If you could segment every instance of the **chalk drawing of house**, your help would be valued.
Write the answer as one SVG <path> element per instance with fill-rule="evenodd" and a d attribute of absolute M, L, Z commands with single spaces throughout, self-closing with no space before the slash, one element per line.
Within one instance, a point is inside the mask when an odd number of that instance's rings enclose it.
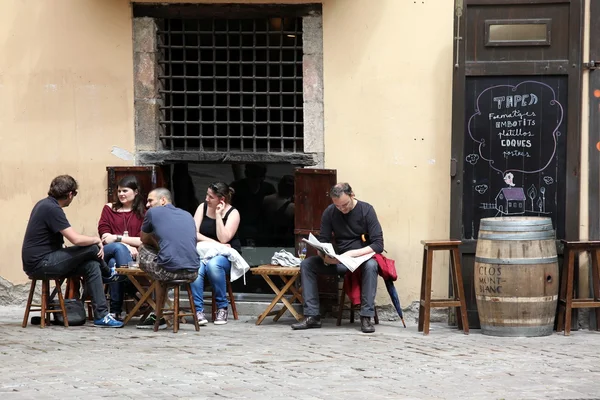
<path fill-rule="evenodd" d="M 505 188 L 501 189 L 495 199 L 496 204 L 496 208 L 504 214 L 508 215 L 515 214 L 523 214 L 525 211 L 525 205 L 526 197 L 524 192 L 522 188 L 513 187 L 511 188 Z"/>

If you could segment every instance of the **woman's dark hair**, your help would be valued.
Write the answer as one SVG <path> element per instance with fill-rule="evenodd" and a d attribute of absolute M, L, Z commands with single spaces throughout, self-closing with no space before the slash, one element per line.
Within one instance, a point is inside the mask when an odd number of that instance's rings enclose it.
<path fill-rule="evenodd" d="M 224 198 L 226 203 L 230 204 L 234 193 L 234 189 L 225 183 L 221 182 L 216 182 L 210 184 L 208 188 L 217 196 L 221 198 Z"/>
<path fill-rule="evenodd" d="M 67 198 L 69 193 L 73 191 L 73 196 L 76 196 L 77 194 L 78 185 L 76 181 L 72 176 L 68 175 L 61 175 L 54 178 L 51 183 L 49 188 L 48 195 L 58 200 L 63 200 Z"/>
<path fill-rule="evenodd" d="M 137 191 L 132 204 L 132 210 L 138 217 L 142 218 L 144 217 L 145 209 L 144 199 L 142 197 L 141 192 L 141 188 L 135 176 L 130 175 L 124 177 L 119 181 L 117 186 L 122 188 L 126 187 L 132 189 L 133 191 Z M 112 208 L 115 211 L 123 207 L 117 195 L 117 200 L 113 203 Z"/>

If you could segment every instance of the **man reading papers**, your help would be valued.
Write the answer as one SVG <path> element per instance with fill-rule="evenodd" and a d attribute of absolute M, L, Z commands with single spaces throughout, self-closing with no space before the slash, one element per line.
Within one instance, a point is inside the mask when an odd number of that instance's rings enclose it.
<path fill-rule="evenodd" d="M 375 315 L 374 302 L 377 288 L 378 266 L 377 261 L 369 256 L 382 252 L 384 247 L 382 229 L 374 209 L 370 204 L 356 199 L 351 187 L 348 183 L 337 183 L 330 191 L 330 196 L 333 204 L 327 207 L 322 216 L 319 240 L 321 245 L 331 242 L 334 235 L 338 255 L 337 259 L 327 255 L 326 253 L 333 255 L 330 251 L 319 252 L 319 256 L 310 257 L 301 262 L 301 275 L 303 290 L 305 320 L 292 325 L 292 329 L 301 329 L 320 328 L 319 301 L 317 282 L 317 274 L 344 274 L 350 270 L 361 269 L 361 330 L 365 333 L 371 333 L 376 331 L 370 319 Z M 315 241 L 307 241 L 316 248 Z"/>

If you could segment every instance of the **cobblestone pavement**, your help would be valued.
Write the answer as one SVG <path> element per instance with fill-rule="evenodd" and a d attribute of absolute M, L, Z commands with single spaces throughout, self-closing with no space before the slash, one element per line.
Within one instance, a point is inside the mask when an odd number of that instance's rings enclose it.
<path fill-rule="evenodd" d="M 157 332 L 135 329 L 134 322 L 122 329 L 102 329 L 89 326 L 64 328 L 52 326 L 42 330 L 36 326 L 20 327 L 23 307 L 0 307 L 0 399 L 92 399 L 109 397 L 128 399 L 150 398 L 321 399 L 600 399 L 600 333 L 585 330 L 575 331 L 569 338 L 558 334 L 536 338 L 506 338 L 486 336 L 474 329 L 468 336 L 443 324 L 434 324 L 428 337 L 420 335 L 413 320 L 405 330 L 397 321 L 382 322 L 374 335 L 360 334 L 359 324 L 350 325 L 348 321 L 336 328 L 334 319 L 326 319 L 321 330 L 292 331 L 289 326 L 294 319 L 285 317 L 275 323 L 269 318 L 259 327 L 253 318 L 243 318 L 220 327 L 210 324 L 197 333 L 190 324 L 183 325 L 178 335 L 167 329 Z"/>

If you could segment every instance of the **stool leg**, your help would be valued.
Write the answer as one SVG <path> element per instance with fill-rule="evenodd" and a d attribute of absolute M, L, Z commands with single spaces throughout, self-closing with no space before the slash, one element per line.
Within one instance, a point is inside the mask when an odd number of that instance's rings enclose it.
<path fill-rule="evenodd" d="M 466 304 L 463 285 L 461 266 L 460 257 L 460 251 L 457 247 L 452 250 L 451 266 L 452 264 L 453 272 L 454 296 L 457 297 L 461 304 L 460 309 L 460 318 L 462 321 L 461 327 L 465 335 L 469 333 L 468 319 L 466 308 Z"/>
<path fill-rule="evenodd" d="M 37 280 L 33 279 L 30 286 L 30 290 L 27 303 L 23 321 L 22 323 L 22 327 L 25 328 L 27 326 L 30 313 L 31 305 L 33 297 L 35 290 Z"/>
<path fill-rule="evenodd" d="M 452 248 L 450 251 L 450 278 L 452 286 L 452 300 L 459 300 L 460 298 L 458 294 L 458 288 L 456 274 L 454 266 L 454 254 Z M 455 316 L 457 324 L 458 330 L 463 330 L 463 324 L 462 317 L 460 313 L 460 306 L 458 307 L 454 307 Z"/>
<path fill-rule="evenodd" d="M 199 322 L 196 314 L 196 310 L 191 289 L 191 285 L 187 282 L 186 287 L 186 288 L 188 295 L 189 302 L 193 319 L 194 323 L 195 330 L 197 331 L 201 330 L 199 328 Z"/>
<path fill-rule="evenodd" d="M 232 311 L 234 318 L 234 320 L 238 320 L 238 314 L 236 305 L 231 285 L 230 279 L 231 278 L 227 277 L 227 289 L 229 297 L 229 299 Z"/>
<path fill-rule="evenodd" d="M 433 251 L 427 251 L 426 254 L 425 283 L 424 281 L 424 298 L 422 301 L 421 305 L 423 308 L 422 312 L 423 316 L 422 330 L 425 336 L 429 334 L 430 314 L 431 293 L 432 273 Z M 420 311 L 420 317 L 421 315 L 421 309 Z"/>
<path fill-rule="evenodd" d="M 600 250 L 596 249 L 597 250 L 592 251 L 592 271 L 593 293 L 594 291 L 593 297 L 593 301 L 597 301 L 600 297 L 599 267 L 600 259 Z M 596 319 L 596 331 L 600 326 L 600 308 L 596 307 L 595 309 Z"/>
<path fill-rule="evenodd" d="M 174 308 L 173 329 L 173 333 L 177 333 L 179 329 L 179 322 L 180 314 L 179 310 L 180 290 L 180 285 L 176 284 L 174 288 Z"/>
<path fill-rule="evenodd" d="M 377 324 L 379 324 L 379 320 L 377 310 L 375 307 L 374 323 Z"/>
<path fill-rule="evenodd" d="M 423 252 L 422 269 L 421 288 L 420 295 L 419 308 L 418 331 L 421 332 L 423 331 L 424 311 L 423 301 L 425 300 L 425 287 L 426 275 L 427 253 L 427 249 L 424 248 Z"/>
<path fill-rule="evenodd" d="M 574 266 L 575 252 L 571 250 L 568 250 L 568 256 L 566 276 L 567 281 L 566 284 L 565 307 L 564 336 L 570 335 L 571 325 L 572 302 L 573 300 L 573 284 Z"/>
<path fill-rule="evenodd" d="M 211 305 L 211 313 L 212 321 L 214 322 L 216 318 L 216 299 L 215 295 L 214 290 L 215 289 L 211 288 L 211 296 L 212 300 Z"/>
<path fill-rule="evenodd" d="M 61 287 L 61 281 L 57 279 L 57 280 L 54 281 L 56 286 L 59 302 L 59 303 L 63 317 L 63 323 L 64 327 L 68 327 L 69 326 L 68 322 L 67 313 L 65 305 Z"/>
<path fill-rule="evenodd" d="M 43 280 L 42 283 L 42 288 L 41 307 L 40 316 L 41 314 L 40 328 L 45 328 L 46 324 L 46 319 L 48 316 L 46 312 L 48 305 L 47 303 L 49 295 L 49 281 L 47 280 Z"/>
<path fill-rule="evenodd" d="M 153 328 L 154 332 L 157 332 L 160 325 L 160 321 L 163 315 L 163 311 L 166 293 L 166 286 L 163 282 L 159 282 L 156 292 L 156 320 Z"/>
<path fill-rule="evenodd" d="M 340 295 L 339 298 L 338 306 L 339 310 L 336 323 L 336 327 L 341 325 L 342 316 L 344 309 L 345 297 L 346 281 L 344 278 Z"/>
<path fill-rule="evenodd" d="M 563 264 L 562 270 L 560 276 L 561 279 L 558 303 L 557 324 L 557 332 L 563 331 L 564 327 L 565 318 L 566 300 L 566 296 L 567 276 L 569 253 L 569 249 L 565 247 L 564 251 Z"/>

